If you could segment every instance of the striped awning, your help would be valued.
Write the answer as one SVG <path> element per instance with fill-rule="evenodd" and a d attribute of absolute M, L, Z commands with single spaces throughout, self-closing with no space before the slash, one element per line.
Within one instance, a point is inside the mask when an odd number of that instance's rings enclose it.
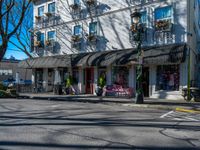
<path fill-rule="evenodd" d="M 131 62 L 136 62 L 137 64 L 137 49 L 127 49 L 123 50 L 118 50 L 97 52 L 83 53 L 67 55 L 52 56 L 29 59 L 22 61 L 19 63 L 19 67 L 26 68 L 48 68 L 69 67 L 91 66 L 99 66 L 120 65 L 125 65 L 130 63 Z M 173 44 L 169 45 L 155 46 L 148 47 L 144 47 L 142 48 L 143 52 L 143 64 L 148 64 L 146 65 L 155 64 L 162 64 L 177 63 L 181 63 L 185 61 L 186 55 L 186 44 Z"/>

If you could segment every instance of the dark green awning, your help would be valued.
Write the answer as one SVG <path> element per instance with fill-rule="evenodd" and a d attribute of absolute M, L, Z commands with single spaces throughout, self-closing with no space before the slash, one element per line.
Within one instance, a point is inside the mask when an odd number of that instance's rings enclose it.
<path fill-rule="evenodd" d="M 65 55 L 54 56 L 42 57 L 24 60 L 19 63 L 19 67 L 26 68 L 49 68 L 68 67 L 89 66 L 99 66 L 120 65 L 125 65 L 130 63 L 133 62 L 137 63 L 137 50 L 135 49 L 127 49 L 125 50 L 105 51 L 99 52 L 81 53 L 77 54 Z M 143 53 L 143 63 L 148 65 L 153 64 L 162 64 L 177 63 L 181 63 L 185 61 L 186 55 L 186 44 L 172 44 L 170 45 L 154 46 L 144 47 L 142 48 L 144 52 Z"/>

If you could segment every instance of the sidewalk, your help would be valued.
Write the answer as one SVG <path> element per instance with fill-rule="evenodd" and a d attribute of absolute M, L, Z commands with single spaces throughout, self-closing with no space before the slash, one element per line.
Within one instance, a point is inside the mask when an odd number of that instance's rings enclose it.
<path fill-rule="evenodd" d="M 25 98 L 41 100 L 55 100 L 59 101 L 76 102 L 98 103 L 112 103 L 121 105 L 129 107 L 151 108 L 157 109 L 172 110 L 188 112 L 193 113 L 200 113 L 200 102 L 196 102 L 190 101 L 192 102 L 187 102 L 183 100 L 175 100 L 157 99 L 145 98 L 144 100 L 144 104 L 135 104 L 134 102 L 134 98 L 130 98 L 108 97 L 100 97 L 92 95 L 85 94 L 83 95 L 55 95 L 52 93 L 41 93 L 43 94 L 37 93 L 38 94 L 30 93 L 22 93 L 20 94 L 19 94 L 21 98 Z"/>

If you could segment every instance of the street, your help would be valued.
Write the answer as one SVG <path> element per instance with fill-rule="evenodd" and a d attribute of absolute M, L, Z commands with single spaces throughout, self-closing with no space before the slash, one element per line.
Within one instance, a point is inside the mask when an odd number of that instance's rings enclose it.
<path fill-rule="evenodd" d="M 166 110 L 162 110 L 146 108 L 137 108 L 119 105 L 112 103 L 105 104 L 103 103 L 91 103 L 44 100 L 18 99 L 0 99 L 0 150 L 32 150 L 39 149 L 43 150 L 78 149 L 132 149 L 137 150 L 150 149 L 154 150 L 161 149 L 192 149 L 200 149 L 200 114 L 185 113 Z"/>

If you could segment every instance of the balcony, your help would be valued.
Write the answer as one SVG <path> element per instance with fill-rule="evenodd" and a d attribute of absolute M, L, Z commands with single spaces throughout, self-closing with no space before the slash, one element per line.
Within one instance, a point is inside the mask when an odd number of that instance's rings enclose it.
<path fill-rule="evenodd" d="M 93 7 L 97 5 L 97 1 L 95 0 L 86 0 L 86 5 L 89 7 Z"/>
<path fill-rule="evenodd" d="M 171 19 L 167 19 L 165 20 L 159 20 L 155 22 L 155 31 L 168 32 L 170 32 L 172 30 L 172 26 Z"/>
<path fill-rule="evenodd" d="M 43 28 L 59 24 L 60 20 L 60 16 L 54 13 L 46 12 L 45 15 L 41 16 L 35 16 L 35 28 Z"/>
<path fill-rule="evenodd" d="M 81 35 L 72 35 L 71 38 L 72 48 L 80 49 L 81 47 L 81 43 L 82 39 Z"/>
<path fill-rule="evenodd" d="M 53 53 L 55 52 L 55 44 L 56 46 L 55 40 L 46 40 L 45 43 L 45 51 Z"/>
<path fill-rule="evenodd" d="M 92 33 L 91 32 L 88 36 L 87 34 L 87 41 L 90 43 L 96 43 L 98 38 L 96 34 Z"/>

